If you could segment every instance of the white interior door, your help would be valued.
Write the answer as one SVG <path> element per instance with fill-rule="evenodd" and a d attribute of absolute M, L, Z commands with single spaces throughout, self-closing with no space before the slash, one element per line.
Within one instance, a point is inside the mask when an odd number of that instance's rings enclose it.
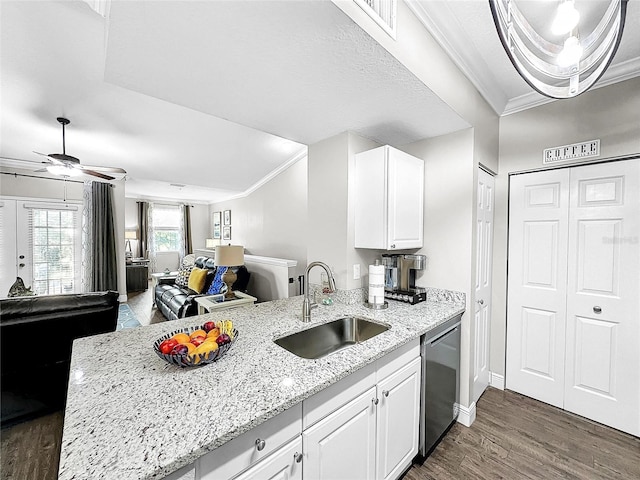
<path fill-rule="evenodd" d="M 0 298 L 6 297 L 11 286 L 15 282 L 17 275 L 16 230 L 16 200 L 0 200 Z"/>
<path fill-rule="evenodd" d="M 640 159 L 589 166 L 571 169 L 571 190 L 569 224 L 569 240 L 566 361 L 564 401 L 565 409 L 635 435 L 640 435 L 640 288 Z"/>
<path fill-rule="evenodd" d="M 483 170 L 479 168 L 477 192 L 477 224 L 476 270 L 475 297 L 476 301 L 474 319 L 475 323 L 474 327 L 475 345 L 473 401 L 477 401 L 489 384 L 489 350 L 491 307 L 491 279 L 493 235 L 495 178 Z"/>
<path fill-rule="evenodd" d="M 569 169 L 564 169 L 513 176 L 510 180 L 510 194 L 507 332 L 506 387 L 555 406 L 562 408 L 564 392 L 564 374 L 567 274 L 568 211 L 569 193 Z"/>

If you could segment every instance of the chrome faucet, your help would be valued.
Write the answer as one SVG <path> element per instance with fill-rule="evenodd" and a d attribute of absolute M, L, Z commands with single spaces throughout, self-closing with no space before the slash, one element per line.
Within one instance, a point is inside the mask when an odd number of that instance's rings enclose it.
<path fill-rule="evenodd" d="M 302 314 L 302 322 L 307 323 L 311 321 L 311 309 L 318 307 L 317 303 L 311 301 L 309 297 L 309 271 L 315 266 L 319 266 L 323 268 L 327 274 L 330 292 L 335 292 L 336 289 L 334 277 L 329 267 L 323 262 L 314 261 L 309 264 L 306 270 L 304 280 L 304 296 Z"/>

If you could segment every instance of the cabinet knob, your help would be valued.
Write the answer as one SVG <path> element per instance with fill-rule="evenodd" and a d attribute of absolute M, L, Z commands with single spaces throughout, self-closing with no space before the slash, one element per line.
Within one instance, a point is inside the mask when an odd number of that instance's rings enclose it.
<path fill-rule="evenodd" d="M 21 268 L 25 267 L 25 264 L 24 263 L 20 263 L 19 266 Z"/>
<path fill-rule="evenodd" d="M 603 311 L 602 310 L 600 306 L 594 306 L 593 308 L 593 312 L 597 314 L 599 314 Z"/>
<path fill-rule="evenodd" d="M 25 256 L 24 255 L 20 255 L 19 258 L 20 260 L 21 258 L 21 260 L 25 258 Z"/>
<path fill-rule="evenodd" d="M 396 245 L 395 244 L 391 244 L 390 247 L 391 249 L 395 249 L 396 247 Z"/>
<path fill-rule="evenodd" d="M 483 305 L 484 303 L 483 299 L 479 299 L 478 301 L 477 299 L 477 303 L 480 305 Z"/>
<path fill-rule="evenodd" d="M 378 398 L 374 398 L 373 397 L 372 402 L 374 405 L 378 405 L 379 401 L 379 399 Z"/>
<path fill-rule="evenodd" d="M 266 444 L 265 440 L 259 439 L 259 438 L 255 440 L 255 445 L 258 451 L 262 451 L 265 448 Z"/>
<path fill-rule="evenodd" d="M 382 393 L 384 397 L 388 397 L 389 395 L 389 391 L 385 390 L 383 390 Z"/>
<path fill-rule="evenodd" d="M 294 459 L 296 463 L 301 463 L 303 458 L 303 455 L 301 453 L 297 452 L 295 452 L 294 455 Z"/>

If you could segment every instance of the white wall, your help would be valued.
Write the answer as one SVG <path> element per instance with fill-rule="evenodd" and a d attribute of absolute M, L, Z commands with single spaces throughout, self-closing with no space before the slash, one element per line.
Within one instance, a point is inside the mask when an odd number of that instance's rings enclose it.
<path fill-rule="evenodd" d="M 297 260 L 296 277 L 304 272 L 307 260 L 307 228 L 309 221 L 313 221 L 313 217 L 307 215 L 307 157 L 294 163 L 275 177 L 245 197 L 209 205 L 207 228 L 202 237 L 201 243 L 204 248 L 204 238 L 212 238 L 213 232 L 212 217 L 213 211 L 231 210 L 231 243 L 245 246 L 248 254 Z M 194 247 L 197 242 L 194 232 Z M 230 243 L 221 240 L 217 243 Z"/>
<path fill-rule="evenodd" d="M 417 286 L 441 288 L 466 293 L 466 311 L 462 318 L 461 341 L 461 378 L 460 403 L 466 407 L 470 407 L 473 376 L 472 364 L 474 357 L 473 326 L 470 320 L 473 316 L 473 279 L 475 275 L 474 248 L 474 233 L 476 164 L 474 160 L 474 129 L 468 129 L 463 131 L 417 142 L 402 148 L 405 152 L 425 160 L 424 247 L 416 253 L 427 255 L 427 268 L 416 280 Z"/>
<path fill-rule="evenodd" d="M 500 118 L 500 145 L 499 174 L 496 178 L 496 204 L 495 214 L 493 282 L 490 367 L 492 372 L 503 375 L 505 371 L 506 335 L 506 309 L 508 190 L 508 174 L 542 168 L 542 152 L 546 148 L 595 139 L 601 139 L 601 159 L 640 155 L 640 78 L 634 78 L 611 86 L 595 89 L 572 99 L 558 101 Z"/>

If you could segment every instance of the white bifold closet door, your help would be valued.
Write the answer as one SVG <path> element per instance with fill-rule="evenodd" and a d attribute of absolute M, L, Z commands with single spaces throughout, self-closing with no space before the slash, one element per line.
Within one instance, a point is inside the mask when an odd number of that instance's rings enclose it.
<path fill-rule="evenodd" d="M 635 435 L 640 435 L 640 280 L 640 160 L 630 160 L 513 176 L 510 183 L 509 255 L 506 386 L 510 389 Z"/>

